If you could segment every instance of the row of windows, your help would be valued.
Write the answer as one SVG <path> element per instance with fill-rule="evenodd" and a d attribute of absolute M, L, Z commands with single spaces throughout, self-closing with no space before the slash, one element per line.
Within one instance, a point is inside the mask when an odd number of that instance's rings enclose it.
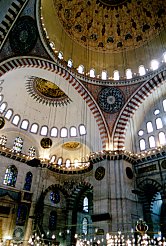
<path fill-rule="evenodd" d="M 79 135 L 82 136 L 86 134 L 86 129 L 85 125 L 81 124 L 78 126 L 78 130 L 75 126 L 73 126 L 68 129 L 66 127 L 62 127 L 59 131 L 56 127 L 52 127 L 50 131 L 50 136 L 53 137 L 58 137 L 58 135 L 63 138 L 68 137 L 75 137 Z M 31 126 L 28 120 L 27 119 L 23 119 L 20 125 L 20 128 L 24 130 L 28 130 L 28 129 L 30 125 L 30 131 L 31 132 L 37 134 L 38 132 L 43 136 L 47 136 L 49 134 L 49 130 L 48 126 L 42 126 L 39 131 L 39 126 L 37 123 L 33 123 Z M 8 103 L 4 102 L 0 105 L 0 111 L 1 113 L 5 113 L 4 115 L 5 118 L 9 120 L 11 119 L 12 117 L 12 125 L 13 124 L 16 126 L 18 126 L 21 120 L 21 118 L 19 115 L 15 115 L 13 116 L 13 111 L 12 109 L 9 109 L 5 112 L 6 109 L 7 108 L 7 104 Z"/>
<path fill-rule="evenodd" d="M 149 148 L 155 148 L 157 144 L 154 136 L 150 136 L 148 139 L 148 143 L 145 142 L 147 141 L 144 139 L 140 139 L 139 142 L 139 146 L 141 151 L 145 150 L 147 148 L 147 144 L 148 144 Z M 158 140 L 160 145 L 165 145 L 166 143 L 166 137 L 164 132 L 159 132 L 158 136 Z"/>
<path fill-rule="evenodd" d="M 158 129 L 162 129 L 164 124 L 163 125 L 163 120 L 159 117 L 155 119 L 155 127 L 158 131 Z M 153 125 L 151 121 L 150 121 L 146 123 L 146 127 L 147 133 L 151 133 L 155 130 L 154 129 Z M 163 107 L 163 109 L 166 113 L 166 99 L 164 99 L 162 103 Z M 140 136 L 143 136 L 144 135 L 144 131 L 142 129 L 138 131 L 138 135 Z M 159 111 L 161 110 L 157 109 L 154 111 L 154 115 L 157 115 L 161 112 Z"/>
<path fill-rule="evenodd" d="M 85 163 L 86 164 L 88 160 L 84 159 L 86 158 L 84 157 L 81 158 L 81 163 L 78 159 L 74 159 L 73 164 L 70 159 L 66 159 L 65 162 L 65 164 L 63 163 L 63 159 L 64 158 L 60 157 L 57 159 L 56 155 L 52 155 L 49 162 L 52 164 L 57 164 L 59 166 L 65 165 L 66 166 L 64 167 L 69 168 L 74 165 L 75 168 L 77 168 L 83 164 Z M 23 145 L 23 139 L 20 137 L 16 137 L 14 141 L 14 142 L 12 150 L 17 153 L 21 153 Z M 28 155 L 32 157 L 35 157 L 36 155 L 36 150 L 34 146 L 31 146 L 28 151 Z M 0 138 L 0 146 L 5 146 L 7 141 L 7 137 L 3 135 Z"/>
<path fill-rule="evenodd" d="M 6 170 L 5 175 L 3 180 L 3 184 L 9 186 L 15 187 L 15 186 L 17 179 L 18 172 L 17 168 L 13 165 L 9 166 Z M 31 187 L 32 181 L 33 176 L 31 172 L 28 172 L 26 175 L 23 189 L 27 191 L 30 191 Z"/>
<path fill-rule="evenodd" d="M 58 158 L 56 162 L 56 157 L 57 156 L 53 155 L 50 160 L 50 163 L 53 164 L 57 164 L 59 166 L 65 165 L 66 168 L 70 168 L 73 164 L 76 169 L 77 167 L 82 166 L 82 164 L 86 164 L 87 162 L 85 158 L 83 157 L 82 156 L 81 161 L 80 163 L 78 159 L 74 159 L 74 162 L 72 163 L 70 159 L 66 159 L 65 162 L 65 164 L 63 164 L 63 158 L 61 157 Z"/>
<path fill-rule="evenodd" d="M 100 77 L 101 77 L 102 80 L 104 80 L 108 79 L 108 74 L 106 70 L 103 70 L 101 73 L 101 75 L 96 76 L 95 69 L 93 68 L 91 68 L 88 74 L 91 78 Z M 158 69 L 160 64 L 156 59 L 153 59 L 150 64 L 150 70 L 154 71 Z M 138 75 L 140 76 L 144 76 L 148 70 L 148 69 L 145 68 L 144 65 L 140 65 L 138 69 Z M 128 68 L 127 70 L 126 68 L 126 74 L 125 72 L 126 79 L 132 79 L 133 75 L 132 70 Z M 120 78 L 120 74 L 118 70 L 114 70 L 113 75 L 113 79 L 115 80 L 119 80 Z M 85 70 L 83 65 L 79 65 L 79 67 L 77 69 L 79 74 L 84 74 L 84 70 Z M 73 62 L 70 58 L 67 63 L 67 66 L 70 68 L 72 68 L 73 64 Z M 60 51 L 58 54 L 58 57 L 61 61 L 63 58 L 63 53 Z M 163 59 L 162 61 L 166 62 L 166 51 L 163 55 Z M 50 45 L 54 50 L 54 45 L 52 41 L 50 44 Z"/>
<path fill-rule="evenodd" d="M 16 137 L 14 141 L 12 151 L 16 152 L 17 153 L 21 153 L 23 145 L 23 139 L 19 137 Z M 28 155 L 32 157 L 36 156 L 36 150 L 34 146 L 31 146 L 28 151 Z M 3 147 L 6 145 L 7 141 L 7 137 L 3 135 L 0 138 L 0 146 L 4 146 Z"/>

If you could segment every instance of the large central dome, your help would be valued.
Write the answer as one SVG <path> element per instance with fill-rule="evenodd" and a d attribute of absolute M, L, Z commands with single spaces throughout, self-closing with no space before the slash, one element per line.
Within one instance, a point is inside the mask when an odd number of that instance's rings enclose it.
<path fill-rule="evenodd" d="M 160 51 L 163 50 L 165 37 L 166 7 L 166 1 L 158 0 L 148 1 L 150 0 L 78 0 L 72 0 L 68 1 L 64 0 L 42 0 L 41 17 L 42 21 L 42 25 L 51 44 L 54 43 L 54 51 L 63 53 L 63 59 L 67 61 L 70 59 L 73 61 L 73 67 L 77 68 L 81 64 L 83 65 L 87 74 L 91 68 L 95 69 L 96 74 L 100 76 L 102 70 L 107 70 L 110 78 L 114 70 L 118 70 L 122 76 L 127 68 L 131 68 L 133 72 L 138 72 L 138 67 L 143 64 L 145 67 L 149 67 L 151 59 L 161 57 Z M 150 49 L 152 53 L 148 53 Z"/>
<path fill-rule="evenodd" d="M 134 1 L 129 2 L 122 0 L 117 1 L 113 0 L 101 0 L 97 1 L 93 0 L 89 1 L 80 1 L 74 0 L 70 1 L 60 0 L 54 0 L 54 4 L 60 21 L 68 35 L 78 43 L 95 51 L 106 52 L 119 52 L 123 49 L 129 49 L 140 46 L 146 41 L 157 35 L 162 28 L 166 19 L 165 11 L 166 3 L 163 6 L 163 1 L 159 0 L 157 5 L 155 1 L 149 2 L 149 0 L 139 1 Z M 115 6 L 116 4 L 117 8 L 109 9 L 104 6 Z M 123 3 L 127 3 L 124 6 L 117 7 Z"/>

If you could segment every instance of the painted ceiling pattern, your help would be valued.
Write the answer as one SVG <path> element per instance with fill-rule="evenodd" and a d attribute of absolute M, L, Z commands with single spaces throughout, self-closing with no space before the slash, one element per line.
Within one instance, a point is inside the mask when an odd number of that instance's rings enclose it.
<path fill-rule="evenodd" d="M 166 1 L 159 0 L 155 1 L 143 0 L 145 1 L 119 1 L 83 0 L 78 1 L 74 0 L 67 1 L 65 0 L 54 0 L 54 5 L 61 23 L 69 36 L 75 41 L 83 46 L 95 51 L 119 52 L 123 49 L 128 49 L 141 46 L 144 42 L 157 36 L 164 27 L 166 19 L 165 11 L 166 7 Z M 117 2 L 116 6 L 108 8 L 105 6 L 113 6 Z"/>
<path fill-rule="evenodd" d="M 71 102 L 71 99 L 55 84 L 51 82 L 41 78 L 35 77 L 29 77 L 31 78 L 27 79 L 26 86 L 26 88 L 29 94 L 37 101 L 44 104 L 51 106 L 62 106 L 66 105 Z"/>

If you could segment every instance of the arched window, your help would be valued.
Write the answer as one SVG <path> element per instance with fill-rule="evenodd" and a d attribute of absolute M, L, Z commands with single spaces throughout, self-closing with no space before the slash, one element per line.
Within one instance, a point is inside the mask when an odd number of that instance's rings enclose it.
<path fill-rule="evenodd" d="M 149 144 L 150 148 L 154 148 L 156 145 L 154 136 L 150 136 L 149 139 Z"/>
<path fill-rule="evenodd" d="M 79 65 L 78 69 L 78 73 L 83 74 L 84 74 L 84 66 L 83 65 Z"/>
<path fill-rule="evenodd" d="M 166 99 L 164 99 L 163 102 L 163 106 L 165 113 L 166 111 Z"/>
<path fill-rule="evenodd" d="M 51 130 L 50 136 L 53 137 L 57 137 L 58 135 L 58 129 L 55 127 L 54 126 Z"/>
<path fill-rule="evenodd" d="M 49 221 L 49 226 L 48 227 L 50 231 L 52 231 L 56 230 L 57 219 L 57 215 L 56 211 L 52 211 L 50 212 Z"/>
<path fill-rule="evenodd" d="M 94 78 L 95 76 L 95 69 L 91 68 L 93 69 L 90 69 L 90 77 Z"/>
<path fill-rule="evenodd" d="M 80 135 L 85 135 L 86 133 L 86 129 L 84 125 L 82 123 L 79 127 L 79 131 Z"/>
<path fill-rule="evenodd" d="M 159 65 L 159 62 L 158 61 L 154 59 L 154 60 L 151 61 L 151 68 L 153 71 L 158 69 Z"/>
<path fill-rule="evenodd" d="M 18 125 L 20 120 L 20 116 L 19 115 L 15 115 L 13 118 L 12 123 L 17 126 Z"/>
<path fill-rule="evenodd" d="M 9 120 L 10 120 L 13 114 L 13 110 L 12 109 L 8 109 L 5 115 L 5 118 Z"/>
<path fill-rule="evenodd" d="M 78 159 L 74 159 L 74 165 L 76 169 L 79 165 L 79 163 Z"/>
<path fill-rule="evenodd" d="M 63 58 L 63 53 L 60 51 L 58 54 L 58 57 L 61 61 Z"/>
<path fill-rule="evenodd" d="M 83 218 L 82 225 L 82 233 L 85 235 L 89 234 L 88 233 L 88 220 L 85 216 L 85 218 Z"/>
<path fill-rule="evenodd" d="M 27 130 L 29 125 L 29 121 L 27 120 L 23 120 L 21 124 L 21 128 L 25 130 Z"/>
<path fill-rule="evenodd" d="M 159 108 L 158 110 L 157 108 L 154 112 L 154 115 L 158 115 L 160 112 Z"/>
<path fill-rule="evenodd" d="M 107 71 L 103 70 L 101 74 L 101 78 L 102 80 L 106 80 L 107 78 Z"/>
<path fill-rule="evenodd" d="M 163 128 L 163 124 L 161 118 L 156 118 L 156 128 L 159 129 Z"/>
<path fill-rule="evenodd" d="M 50 163 L 54 163 L 56 159 L 56 155 L 53 155 L 50 160 Z"/>
<path fill-rule="evenodd" d="M 3 102 L 0 107 L 0 113 L 3 113 L 7 107 L 7 103 L 5 102 Z"/>
<path fill-rule="evenodd" d="M 57 163 L 60 167 L 63 163 L 63 161 L 62 157 L 59 157 L 57 161 Z"/>
<path fill-rule="evenodd" d="M 145 150 L 146 146 L 145 144 L 145 140 L 143 139 L 142 138 L 139 142 L 140 148 L 141 151 Z"/>
<path fill-rule="evenodd" d="M 70 136 L 72 137 L 76 137 L 77 135 L 77 131 L 76 127 L 72 126 L 71 128 L 70 126 Z"/>
<path fill-rule="evenodd" d="M 41 129 L 40 133 L 42 136 L 46 136 L 48 132 L 48 127 L 46 126 L 42 126 Z"/>
<path fill-rule="evenodd" d="M 31 190 L 32 178 L 33 176 L 31 172 L 28 172 L 26 175 L 24 186 L 24 188 L 23 189 L 27 191 L 30 191 Z"/>
<path fill-rule="evenodd" d="M 159 141 L 160 145 L 165 145 L 166 144 L 166 140 L 165 133 L 164 132 L 160 132 L 158 135 L 159 137 Z"/>
<path fill-rule="evenodd" d="M 49 43 L 51 48 L 54 50 L 55 50 L 55 45 L 53 41 Z"/>
<path fill-rule="evenodd" d="M 139 136 L 143 136 L 144 132 L 143 130 L 139 130 L 138 134 Z"/>
<path fill-rule="evenodd" d="M 126 77 L 127 79 L 131 79 L 132 77 L 132 73 L 131 69 L 126 69 Z"/>
<path fill-rule="evenodd" d="M 69 59 L 67 65 L 69 68 L 72 68 L 73 62 L 71 59 Z"/>
<path fill-rule="evenodd" d="M 113 76 L 114 80 L 119 80 L 120 77 L 119 72 L 120 71 L 116 70 L 113 72 Z"/>
<path fill-rule="evenodd" d="M 70 159 L 67 159 L 66 162 L 66 168 L 69 168 L 71 166 L 71 162 Z"/>
<path fill-rule="evenodd" d="M 153 132 L 153 129 L 152 122 L 147 122 L 147 132 L 149 133 Z"/>
<path fill-rule="evenodd" d="M 33 123 L 31 127 L 30 132 L 35 133 L 37 133 L 39 127 L 38 124 L 34 123 Z"/>
<path fill-rule="evenodd" d="M 63 127 L 62 129 L 61 127 L 60 135 L 62 138 L 67 137 L 68 133 L 67 132 L 67 128 Z"/>
<path fill-rule="evenodd" d="M 0 137 L 0 146 L 5 146 L 7 141 L 7 137 L 3 135 Z"/>
<path fill-rule="evenodd" d="M 53 204 L 58 204 L 60 201 L 60 193 L 58 189 L 54 189 L 54 190 L 50 192 L 50 199 Z"/>
<path fill-rule="evenodd" d="M 84 197 L 83 204 L 83 210 L 84 212 L 88 212 L 89 209 L 88 208 L 89 205 L 88 202 L 89 204 L 88 199 L 87 197 Z"/>
<path fill-rule="evenodd" d="M 20 226 L 24 226 L 26 221 L 28 210 L 27 206 L 24 204 L 20 204 L 18 207 L 17 214 L 16 225 Z"/>
<path fill-rule="evenodd" d="M 6 170 L 5 175 L 3 182 L 4 185 L 6 185 L 10 186 L 15 187 L 16 182 L 17 178 L 17 174 L 18 174 L 17 168 L 13 165 L 9 166 Z"/>
<path fill-rule="evenodd" d="M 23 145 L 23 139 L 19 137 L 18 137 L 16 138 L 15 138 L 13 146 L 12 150 L 13 148 L 13 152 L 14 151 L 18 153 L 20 153 L 22 149 Z"/>
<path fill-rule="evenodd" d="M 139 75 L 142 76 L 146 74 L 146 71 L 144 66 L 142 65 L 140 65 L 139 68 Z"/>
<path fill-rule="evenodd" d="M 32 157 L 36 156 L 36 151 L 35 147 L 31 146 L 28 151 L 28 155 Z"/>

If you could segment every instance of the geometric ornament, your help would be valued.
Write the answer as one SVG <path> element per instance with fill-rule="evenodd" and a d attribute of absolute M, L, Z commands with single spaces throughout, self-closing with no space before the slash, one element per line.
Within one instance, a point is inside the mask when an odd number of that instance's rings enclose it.
<path fill-rule="evenodd" d="M 28 16 L 23 16 L 19 18 L 11 32 L 9 38 L 10 44 L 12 51 L 16 53 L 16 54 L 25 55 L 25 54 L 30 52 L 34 47 L 36 43 L 38 34 L 36 25 L 35 21 L 32 17 Z"/>
<path fill-rule="evenodd" d="M 113 87 L 107 87 L 103 89 L 102 89 L 99 94 L 98 97 L 98 103 L 101 109 L 107 113 L 115 113 L 119 111 L 121 109 L 124 104 L 124 96 L 121 90 L 117 88 Z"/>

